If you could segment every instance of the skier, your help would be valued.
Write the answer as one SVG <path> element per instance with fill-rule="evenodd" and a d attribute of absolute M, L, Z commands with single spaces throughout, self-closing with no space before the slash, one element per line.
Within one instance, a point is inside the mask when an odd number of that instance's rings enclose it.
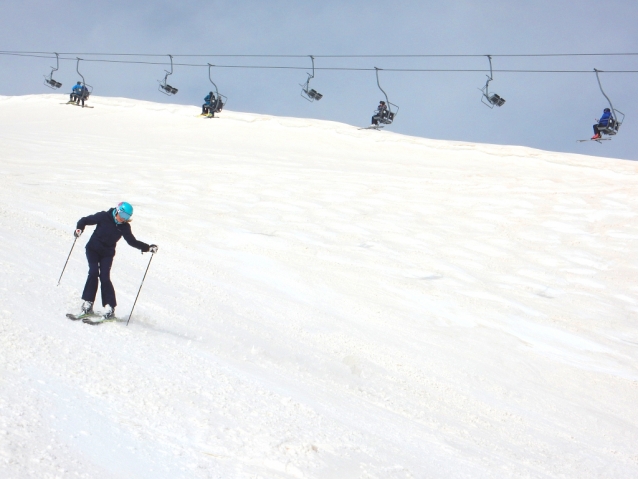
<path fill-rule="evenodd" d="M 214 115 L 216 103 L 216 99 L 214 94 L 212 91 L 204 98 L 205 102 L 202 106 L 202 115 Z"/>
<path fill-rule="evenodd" d="M 601 133 L 600 129 L 606 130 L 614 127 L 614 120 L 612 116 L 610 108 L 605 108 L 603 114 L 599 120 L 597 124 L 593 125 L 594 135 L 591 139 L 596 140 L 601 138 Z"/>
<path fill-rule="evenodd" d="M 387 108 L 385 101 L 380 101 L 379 105 L 373 116 L 371 121 L 373 125 L 378 126 L 379 123 L 379 119 L 383 118 L 384 113 L 386 112 Z"/>
<path fill-rule="evenodd" d="M 69 103 L 79 102 L 79 99 L 82 88 L 82 84 L 79 80 L 76 85 L 72 88 L 72 91 L 70 95 L 70 99 Z"/>
<path fill-rule="evenodd" d="M 116 244 L 122 236 L 129 245 L 145 252 L 157 253 L 158 247 L 153 244 L 149 245 L 136 239 L 132 233 L 130 224 L 133 208 L 128 202 L 121 202 L 114 208 L 81 218 L 78 222 L 74 234 L 76 238 L 80 236 L 87 225 L 97 225 L 86 246 L 86 254 L 89 266 L 88 275 L 82 296 L 83 302 L 81 309 L 81 316 L 87 316 L 93 314 L 93 305 L 97 293 L 98 283 L 101 282 L 102 305 L 106 308 L 102 320 L 113 320 L 115 316 L 114 310 L 117 305 L 115 291 L 110 279 L 110 271 L 115 254 Z"/>

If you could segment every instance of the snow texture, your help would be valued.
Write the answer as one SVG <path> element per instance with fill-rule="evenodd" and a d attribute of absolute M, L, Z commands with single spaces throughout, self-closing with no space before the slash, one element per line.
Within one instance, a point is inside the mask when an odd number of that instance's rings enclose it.
<path fill-rule="evenodd" d="M 638 163 L 540 151 L 529 148 L 431 140 L 357 128 L 339 123 L 223 111 L 215 120 L 197 118 L 198 108 L 113 98 L 90 98 L 91 110 L 63 105 L 64 94 L 0 98 L 0 478 L 352 478 L 369 479 L 462 478 L 638 478 Z M 133 232 L 139 240 L 159 244 L 130 324 L 112 323 L 94 327 L 65 319 L 66 312 L 78 312 L 87 268 L 83 250 L 92 228 L 78 240 L 60 285 L 56 287 L 79 218 L 116 205 L 125 200 L 135 205 Z M 120 242 L 113 269 L 120 318 L 127 319 L 150 257 Z"/>

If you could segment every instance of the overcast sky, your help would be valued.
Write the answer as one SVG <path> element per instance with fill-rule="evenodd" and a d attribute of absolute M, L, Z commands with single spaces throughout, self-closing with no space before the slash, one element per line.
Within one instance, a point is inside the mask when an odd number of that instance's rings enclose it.
<path fill-rule="evenodd" d="M 347 1 L 145 0 L 75 1 L 0 0 L 0 50 L 169 54 L 272 54 L 289 55 L 476 54 L 599 53 L 638 52 L 638 3 L 634 0 L 555 0 Z M 495 73 L 489 89 L 506 99 L 505 106 L 491 110 L 480 103 L 486 73 L 381 72 L 381 86 L 401 109 L 390 131 L 431 138 L 529 146 L 544 149 L 638 160 L 636 74 L 601 74 L 602 83 L 614 106 L 628 116 L 618 135 L 610 143 L 575 142 L 592 136 L 592 124 L 607 105 L 593 74 L 519 73 Z M 333 120 L 361 126 L 369 125 L 371 113 L 383 96 L 377 87 L 374 71 L 317 71 L 311 86 L 325 96 L 320 102 L 308 103 L 301 98 L 299 85 L 307 79 L 304 70 L 271 70 L 215 68 L 212 75 L 221 93 L 228 97 L 228 110 Z M 199 106 L 210 87 L 207 67 L 176 67 L 168 82 L 180 90 L 175 97 L 165 97 L 156 88 L 164 73 L 163 65 L 131 65 L 83 62 L 80 69 L 97 96 L 118 96 Z M 0 56 L 0 95 L 51 93 L 42 83 L 55 59 Z M 638 70 L 638 56 L 626 57 L 494 58 L 494 69 L 529 69 Z M 488 69 L 487 57 L 446 59 L 316 59 L 316 67 L 443 68 Z M 227 65 L 255 65 L 310 66 L 310 59 L 238 59 L 212 57 L 208 58 L 176 58 L 175 62 Z M 78 81 L 75 62 L 64 60 L 55 75 L 65 93 Z"/>

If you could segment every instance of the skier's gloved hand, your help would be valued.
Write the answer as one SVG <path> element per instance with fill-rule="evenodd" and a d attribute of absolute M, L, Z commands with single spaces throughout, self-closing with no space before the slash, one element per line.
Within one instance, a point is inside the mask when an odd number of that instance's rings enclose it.
<path fill-rule="evenodd" d="M 80 229 L 76 229 L 74 232 L 74 236 L 77 238 L 80 237 L 83 231 Z"/>
<path fill-rule="evenodd" d="M 158 246 L 153 244 L 149 246 L 149 252 L 153 253 L 157 253 L 158 249 Z"/>

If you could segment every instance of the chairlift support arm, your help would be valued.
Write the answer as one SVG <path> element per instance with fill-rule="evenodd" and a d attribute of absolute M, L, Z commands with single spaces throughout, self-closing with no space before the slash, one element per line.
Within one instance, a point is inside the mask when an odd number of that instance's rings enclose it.
<path fill-rule="evenodd" d="M 166 86 L 167 78 L 168 76 L 173 74 L 173 59 L 172 55 L 169 54 L 171 64 L 171 68 L 170 72 L 166 70 L 165 69 L 166 74 L 165 76 L 164 83 Z"/>
<path fill-rule="evenodd" d="M 388 109 L 390 109 L 390 103 L 387 95 L 380 85 L 379 80 L 379 73 L 380 68 L 374 67 L 375 68 L 377 84 L 379 89 L 381 90 L 384 95 L 386 99 L 386 104 L 388 105 Z"/>
<path fill-rule="evenodd" d="M 217 98 L 219 97 L 218 89 L 216 85 L 213 81 L 211 75 L 211 67 L 215 66 L 209 63 L 208 62 L 209 72 L 209 79 L 215 88 L 216 99 Z"/>
<path fill-rule="evenodd" d="M 603 72 L 594 68 L 599 86 L 602 93 L 609 103 L 612 115 L 615 122 L 617 122 L 616 110 L 614 108 L 610 99 L 604 91 L 599 77 L 599 72 Z"/>
<path fill-rule="evenodd" d="M 300 84 L 307 95 L 310 88 L 309 85 L 311 79 L 314 78 L 315 73 L 314 62 L 314 56 L 310 55 L 309 56 L 312 61 L 312 74 L 308 73 L 307 72 L 308 77 L 306 82 L 304 86 L 304 84 Z"/>
<path fill-rule="evenodd" d="M 52 79 L 52 74 L 59 69 L 59 57 L 58 53 L 54 52 L 56 56 L 56 66 L 55 68 L 51 67 L 52 69 L 50 76 L 50 79 Z"/>
<path fill-rule="evenodd" d="M 82 77 L 82 82 L 83 86 L 86 86 L 85 79 L 83 75 L 79 72 L 79 64 L 82 59 L 78 57 L 76 57 L 77 59 L 76 70 L 78 74 Z"/>
<path fill-rule="evenodd" d="M 314 78 L 315 74 L 314 57 L 315 56 L 309 55 L 310 59 L 311 57 L 312 65 L 312 75 L 308 74 L 309 76 L 307 83 L 308 84 L 310 80 L 310 79 Z"/>
<path fill-rule="evenodd" d="M 491 55 L 486 55 L 489 61 L 490 67 L 490 75 L 488 76 L 486 75 L 488 79 L 485 86 L 485 94 L 486 96 L 490 93 L 488 93 L 488 89 L 489 83 L 493 80 L 493 76 L 492 59 Z"/>

